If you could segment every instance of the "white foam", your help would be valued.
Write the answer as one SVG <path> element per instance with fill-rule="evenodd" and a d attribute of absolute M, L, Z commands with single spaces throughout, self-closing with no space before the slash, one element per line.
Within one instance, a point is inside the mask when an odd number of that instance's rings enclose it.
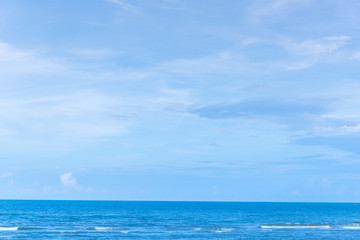
<path fill-rule="evenodd" d="M 200 231 L 204 229 L 201 228 L 193 228 L 194 231 Z"/>
<path fill-rule="evenodd" d="M 347 229 L 360 229 L 360 226 L 345 226 L 342 228 Z"/>
<path fill-rule="evenodd" d="M 94 227 L 95 230 L 105 231 L 108 230 L 114 230 L 117 228 L 109 227 Z"/>
<path fill-rule="evenodd" d="M 212 232 L 218 233 L 231 232 L 235 230 L 234 228 L 220 228 L 222 229 L 212 230 Z"/>
<path fill-rule="evenodd" d="M 74 231 L 76 230 L 73 231 L 65 230 L 63 231 L 59 231 L 59 233 L 77 233 L 80 231 Z"/>
<path fill-rule="evenodd" d="M 125 234 L 129 233 L 128 229 L 127 231 L 120 231 L 120 232 Z"/>
<path fill-rule="evenodd" d="M 332 228 L 328 225 L 317 226 L 315 225 L 298 225 L 294 226 L 280 225 L 274 225 L 272 226 L 260 226 L 261 228 L 266 229 L 314 229 L 318 228 L 323 229 L 327 229 Z"/>
<path fill-rule="evenodd" d="M 0 227 L 0 231 L 15 231 L 19 229 L 19 227 Z"/>

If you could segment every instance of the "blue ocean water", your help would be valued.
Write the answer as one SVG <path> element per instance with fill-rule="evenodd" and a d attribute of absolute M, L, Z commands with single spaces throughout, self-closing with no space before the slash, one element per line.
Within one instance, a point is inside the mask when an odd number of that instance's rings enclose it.
<path fill-rule="evenodd" d="M 0 200 L 0 238 L 15 239 L 360 239 L 360 204 L 350 203 L 262 203 L 240 202 L 153 202 L 131 201 L 44 201 L 22 200 Z"/>

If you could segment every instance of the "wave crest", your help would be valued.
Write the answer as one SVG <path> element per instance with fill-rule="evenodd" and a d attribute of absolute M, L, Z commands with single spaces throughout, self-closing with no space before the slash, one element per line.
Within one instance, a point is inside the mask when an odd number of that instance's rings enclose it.
<path fill-rule="evenodd" d="M 0 227 L 0 231 L 14 231 L 19 230 L 19 227 Z"/>
<path fill-rule="evenodd" d="M 231 232 L 235 230 L 234 228 L 221 228 L 219 229 L 211 230 L 211 232 L 220 233 Z"/>
<path fill-rule="evenodd" d="M 281 224 L 265 225 L 261 225 L 260 228 L 265 229 L 328 229 L 332 227 L 328 224 L 326 223 L 320 224 L 306 223 L 300 224 L 302 223 L 287 223 L 285 224 Z"/>
<path fill-rule="evenodd" d="M 360 229 L 360 226 L 344 226 L 343 229 Z"/>

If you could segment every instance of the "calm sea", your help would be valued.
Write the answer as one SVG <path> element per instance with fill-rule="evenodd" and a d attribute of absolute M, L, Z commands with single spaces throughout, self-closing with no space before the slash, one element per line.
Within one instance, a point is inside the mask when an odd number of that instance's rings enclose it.
<path fill-rule="evenodd" d="M 222 202 L 148 202 L 126 201 L 59 201 L 1 200 L 0 205 L 0 238 L 15 239 L 360 239 L 360 204 L 346 203 L 268 203 Z"/>

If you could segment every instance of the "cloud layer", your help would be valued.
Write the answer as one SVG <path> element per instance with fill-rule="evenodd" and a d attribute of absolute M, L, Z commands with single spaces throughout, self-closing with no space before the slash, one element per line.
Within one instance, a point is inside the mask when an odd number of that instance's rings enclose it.
<path fill-rule="evenodd" d="M 58 1 L 29 7 L 28 2 L 21 0 L 4 4 L 0 11 L 14 14 L 0 14 L 0 95 L 0 148 L 2 165 L 0 178 L 13 180 L 11 187 L 0 181 L 3 194 L 15 197 L 86 198 L 106 196 L 113 199 L 169 199 L 181 192 L 187 199 L 198 200 L 260 200 L 267 196 L 272 196 L 264 200 L 324 200 L 327 195 L 336 200 L 341 198 L 334 189 L 344 184 L 345 200 L 357 199 L 360 194 L 346 184 L 357 178 L 359 152 L 356 147 L 360 129 L 359 64 L 358 28 L 359 12 L 356 1 L 319 2 L 312 0 L 282 0 L 230 1 L 220 4 L 213 1 L 182 1 L 158 0 L 140 1 L 108 0 L 85 3 L 80 0 L 69 6 Z M 76 177 L 86 186 L 90 186 L 93 191 L 87 191 L 77 183 Z M 232 182 L 239 182 L 239 188 L 234 191 Z M 62 188 L 59 190 L 59 176 Z"/>

